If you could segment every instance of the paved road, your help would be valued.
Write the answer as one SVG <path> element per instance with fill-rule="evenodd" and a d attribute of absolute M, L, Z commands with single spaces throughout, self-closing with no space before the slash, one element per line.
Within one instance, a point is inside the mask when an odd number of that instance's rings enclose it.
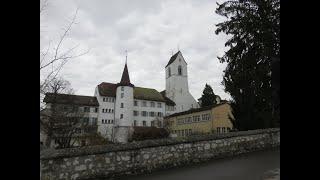
<path fill-rule="evenodd" d="M 179 168 L 161 171 L 155 172 L 151 174 L 142 176 L 129 177 L 121 178 L 121 180 L 182 180 L 234 180 L 232 179 L 241 180 L 260 180 L 264 173 L 268 171 L 280 168 L 280 149 L 275 149 L 277 150 L 272 150 L 260 152 L 255 152 L 235 157 L 217 160 L 213 160 L 209 162 L 200 165 L 189 167 Z"/>

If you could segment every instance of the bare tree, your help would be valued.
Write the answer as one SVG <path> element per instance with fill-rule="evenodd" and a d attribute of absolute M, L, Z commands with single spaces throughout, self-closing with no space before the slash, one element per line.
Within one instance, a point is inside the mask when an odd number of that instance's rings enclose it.
<path fill-rule="evenodd" d="M 72 103 L 66 104 L 60 104 L 59 100 L 61 93 L 68 94 L 72 94 L 73 90 L 71 87 L 69 82 L 61 78 L 54 78 L 48 85 L 46 91 L 46 97 L 50 102 L 50 106 L 45 108 L 41 112 L 40 125 L 41 129 L 46 135 L 46 146 L 50 147 L 52 139 L 54 140 L 58 146 L 57 148 L 65 148 L 72 147 L 77 140 L 76 136 L 81 134 L 81 130 L 87 126 L 89 121 L 85 121 L 84 116 L 85 112 L 81 111 L 80 107 Z M 69 97 L 68 101 L 73 102 L 73 100 Z"/>
<path fill-rule="evenodd" d="M 83 55 L 89 52 L 88 50 L 84 52 L 76 53 L 80 45 L 75 45 L 69 48 L 64 48 L 63 43 L 64 45 L 68 35 L 69 35 L 72 28 L 76 23 L 76 19 L 78 11 L 76 8 L 76 11 L 71 19 L 69 19 L 66 25 L 62 28 L 62 32 L 59 37 L 56 43 L 52 46 L 50 41 L 44 48 L 40 50 L 40 74 L 42 78 L 40 82 L 40 103 L 48 86 L 57 76 L 67 62 L 71 59 L 73 59 Z M 44 12 L 49 4 L 48 0 L 41 0 L 40 3 L 40 17 Z M 41 23 L 40 26 L 40 34 L 44 32 L 41 29 Z M 40 104 L 40 110 L 42 109 L 41 102 Z"/>

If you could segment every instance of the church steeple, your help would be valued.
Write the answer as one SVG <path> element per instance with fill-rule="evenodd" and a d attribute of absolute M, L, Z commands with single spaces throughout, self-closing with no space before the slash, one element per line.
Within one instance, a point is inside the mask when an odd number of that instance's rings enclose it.
<path fill-rule="evenodd" d="M 129 86 L 133 87 L 135 85 L 131 84 L 129 75 L 127 65 L 127 63 L 126 63 L 123 71 L 120 83 L 118 83 L 118 86 Z"/>

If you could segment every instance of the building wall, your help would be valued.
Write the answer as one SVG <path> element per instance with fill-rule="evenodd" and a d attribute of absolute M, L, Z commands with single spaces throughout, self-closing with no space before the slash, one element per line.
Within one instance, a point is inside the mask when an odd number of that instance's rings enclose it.
<path fill-rule="evenodd" d="M 94 125 L 92 126 L 98 125 L 99 113 L 100 112 L 95 112 L 95 109 L 100 107 L 98 106 L 89 106 L 79 105 L 79 107 L 78 112 L 72 113 L 67 113 L 66 116 L 71 117 L 76 117 L 89 118 L 89 125 Z M 47 136 L 44 131 L 40 130 L 40 143 L 41 141 L 44 145 L 45 144 Z M 72 141 L 76 141 L 76 143 L 74 143 L 74 146 L 80 146 L 81 144 L 76 140 L 80 138 L 76 138 L 75 136 L 80 136 L 84 134 L 76 134 L 75 135 L 72 139 Z M 52 139 L 50 145 L 50 147 L 55 147 L 58 145 L 55 143 L 55 139 Z M 52 106 L 52 104 L 47 102 L 46 107 L 49 111 Z M 90 112 L 84 112 L 84 108 L 87 107 L 89 107 Z M 92 124 L 93 122 L 93 118 L 96 118 L 96 124 Z M 57 104 L 57 106 L 65 106 L 65 104 Z M 96 128 L 95 126 L 94 128 Z M 83 131 L 81 132 L 83 133 Z"/>
<path fill-rule="evenodd" d="M 117 89 L 116 95 L 115 112 L 115 125 L 124 126 L 132 126 L 133 120 L 133 88 L 128 86 L 119 86 Z M 122 98 L 121 95 L 123 92 L 124 96 Z M 123 115 L 123 118 L 120 118 L 121 114 Z M 123 108 L 122 109 L 121 104 L 123 104 Z M 122 89 L 123 87 L 123 91 Z"/>
<path fill-rule="evenodd" d="M 168 116 L 177 112 L 176 111 L 175 109 L 177 108 L 174 106 L 170 106 L 166 105 L 165 112 L 165 116 Z"/>
<path fill-rule="evenodd" d="M 133 99 L 138 102 L 138 106 L 133 106 L 133 110 L 139 112 L 138 116 L 133 116 L 133 120 L 137 120 L 137 126 L 143 126 L 143 121 L 146 121 L 146 126 L 151 126 L 151 121 L 155 120 L 156 118 L 160 119 L 158 120 L 163 120 L 163 116 L 164 116 L 166 112 L 165 111 L 165 104 L 164 102 L 154 101 L 143 100 L 137 99 Z M 146 116 L 142 116 L 142 111 L 147 111 L 148 113 L 149 114 L 145 117 Z M 155 117 L 151 117 L 149 113 L 150 111 L 155 112 Z M 142 103 L 145 101 L 147 103 L 147 107 L 142 107 Z M 158 112 L 160 112 L 162 113 L 162 117 L 157 117 L 157 115 Z M 155 107 L 151 107 L 151 102 L 153 102 L 155 103 Z M 158 108 L 158 103 L 161 103 L 161 108 Z M 133 123 L 132 124 L 133 126 Z"/>
<path fill-rule="evenodd" d="M 212 109 L 213 119 L 214 123 L 212 123 L 212 127 L 215 132 L 217 132 L 217 128 L 220 127 L 220 128 L 224 127 L 225 129 L 229 128 L 232 129 L 233 127 L 233 125 L 229 118 L 230 115 L 233 119 L 233 116 L 231 111 L 231 107 L 229 104 L 225 103 L 225 104 L 218 106 Z"/>
<path fill-rule="evenodd" d="M 183 139 L 166 139 L 129 143 L 125 145 L 103 146 L 84 147 L 75 151 L 71 149 L 54 150 L 56 151 L 46 150 L 42 151 L 40 155 L 41 175 L 41 180 L 76 179 L 106 179 L 122 175 L 143 174 L 158 170 L 182 166 L 195 164 L 213 159 L 237 155 L 250 152 L 280 147 L 280 129 L 264 129 L 262 130 L 256 130 L 240 132 L 236 132 L 220 135 L 208 135 L 200 137 L 190 137 Z"/>
<path fill-rule="evenodd" d="M 172 126 L 170 129 L 171 132 L 169 133 L 176 134 L 179 136 L 182 136 L 182 131 L 185 131 L 184 134 L 190 134 L 189 132 L 191 128 L 191 134 L 200 133 L 210 133 L 212 130 L 212 120 L 202 120 L 202 115 L 205 114 L 209 114 L 212 118 L 211 111 L 212 110 L 208 110 L 206 111 L 198 112 L 190 114 L 178 116 L 171 118 L 170 117 L 170 121 L 173 121 Z M 184 124 L 179 124 L 178 120 L 181 119 L 185 119 L 189 117 L 191 117 L 192 122 L 182 123 Z M 193 117 L 195 116 L 200 116 L 200 121 L 198 122 L 193 122 Z M 185 133 L 186 131 L 187 129 L 187 133 Z"/>
<path fill-rule="evenodd" d="M 167 67 L 165 68 L 166 74 L 166 96 L 172 100 L 176 103 L 176 112 L 179 112 L 188 110 L 191 108 L 198 108 L 199 106 L 197 102 L 194 98 L 190 93 L 189 91 L 188 80 L 188 76 L 187 65 L 181 54 L 179 54 L 176 60 Z M 178 70 L 179 64 L 182 68 L 182 75 L 178 75 Z M 169 67 L 171 70 L 171 75 L 169 78 Z M 178 60 L 181 59 L 181 61 Z"/>
<path fill-rule="evenodd" d="M 118 86 L 116 92 L 116 97 L 115 110 L 114 137 L 116 142 L 126 143 L 128 141 L 129 131 L 129 127 L 131 127 L 133 123 L 133 87 L 127 86 Z M 120 106 L 123 105 L 123 107 Z"/>
<path fill-rule="evenodd" d="M 103 123 L 103 120 L 113 120 L 113 122 L 114 122 L 115 116 L 114 111 L 115 113 L 115 105 L 116 97 L 112 97 L 102 96 L 100 95 L 98 89 L 98 85 L 95 90 L 95 97 L 96 97 L 98 101 L 100 106 L 99 107 L 98 127 L 98 131 L 102 136 L 107 138 L 110 140 L 112 139 L 113 127 L 113 123 L 108 124 L 109 123 Z M 103 109 L 113 109 L 113 113 L 103 113 Z M 106 102 L 103 101 L 103 98 L 114 98 L 114 102 L 110 101 Z"/>
<path fill-rule="evenodd" d="M 169 129 L 171 134 L 177 134 L 177 136 L 186 136 L 192 134 L 213 133 L 224 133 L 230 131 L 233 127 L 233 126 L 229 118 L 229 114 L 232 118 L 231 107 L 229 104 L 223 104 L 213 108 L 210 110 L 206 110 L 202 111 L 168 118 L 168 121 L 170 121 L 170 125 Z M 190 117 L 192 118 L 192 122 L 188 122 L 180 124 L 178 122 L 179 118 L 184 120 L 189 117 Z M 195 116 L 200 116 L 200 121 L 193 122 L 193 118 Z M 205 114 L 209 114 L 209 120 L 205 119 L 205 121 L 202 117 L 202 115 L 207 115 Z M 191 129 L 191 133 L 190 132 Z"/>

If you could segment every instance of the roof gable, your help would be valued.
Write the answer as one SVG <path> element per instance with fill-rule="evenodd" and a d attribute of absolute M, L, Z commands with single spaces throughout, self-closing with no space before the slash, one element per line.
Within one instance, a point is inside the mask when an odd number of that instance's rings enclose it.
<path fill-rule="evenodd" d="M 179 56 L 179 53 L 185 63 L 187 64 L 186 61 L 185 61 L 183 56 L 182 55 L 181 51 L 179 51 L 173 55 L 170 59 L 168 63 L 165 67 L 166 67 L 173 63 Z"/>

